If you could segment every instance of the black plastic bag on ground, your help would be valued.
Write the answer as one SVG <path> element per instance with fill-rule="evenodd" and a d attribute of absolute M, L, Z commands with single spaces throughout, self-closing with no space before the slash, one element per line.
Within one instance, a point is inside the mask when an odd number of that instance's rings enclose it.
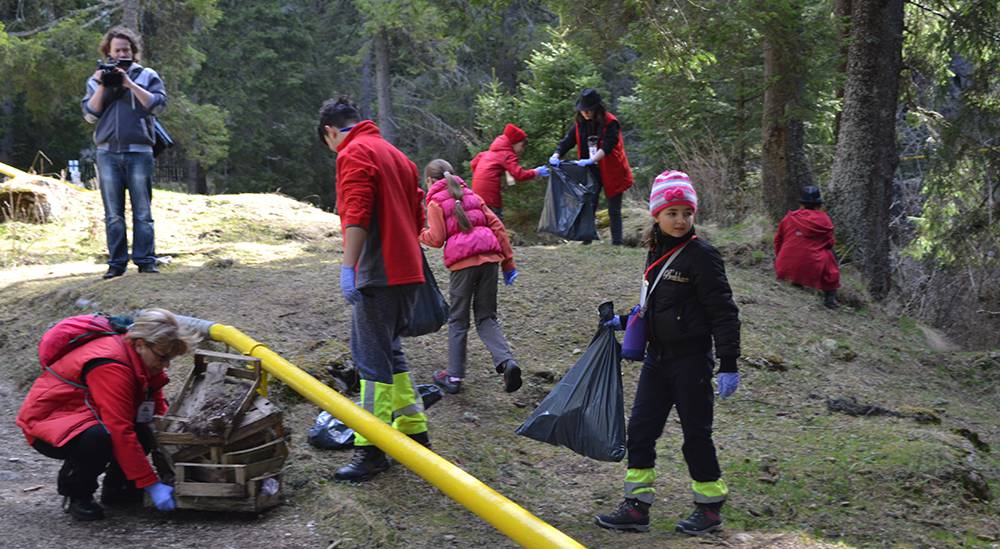
<path fill-rule="evenodd" d="M 595 213 L 593 200 L 598 188 L 597 182 L 589 168 L 579 166 L 570 162 L 563 162 L 558 166 L 552 166 L 543 208 L 537 230 L 555 235 L 568 240 L 585 241 L 597 240 L 598 236 L 595 223 Z"/>
<path fill-rule="evenodd" d="M 577 453 L 596 460 L 618 462 L 625 458 L 625 419 L 620 365 L 621 359 L 621 347 L 615 337 L 613 328 L 602 325 L 583 355 L 570 369 L 524 423 L 516 430 L 517 434 L 550 444 L 567 447 Z M 614 307 L 610 302 L 601 305 L 602 318 L 610 318 Z"/>
<path fill-rule="evenodd" d="M 337 450 L 353 448 L 354 442 L 354 430 L 326 411 L 322 411 L 317 417 L 313 425 L 308 432 L 307 439 L 310 444 L 319 449 L 330 449 Z M 442 399 L 443 394 L 438 386 L 431 384 L 423 384 L 417 386 L 425 410 Z"/>
<path fill-rule="evenodd" d="M 439 288 L 424 252 L 421 249 L 425 282 L 418 288 L 416 301 L 406 328 L 400 333 L 404 337 L 415 337 L 436 332 L 446 323 L 448 316 L 449 306 Z"/>

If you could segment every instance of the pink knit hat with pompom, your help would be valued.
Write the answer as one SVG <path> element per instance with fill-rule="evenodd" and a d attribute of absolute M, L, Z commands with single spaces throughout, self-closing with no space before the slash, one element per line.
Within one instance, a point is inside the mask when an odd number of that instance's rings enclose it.
<path fill-rule="evenodd" d="M 691 183 L 687 174 L 683 172 L 674 170 L 666 170 L 656 177 L 653 183 L 649 201 L 650 214 L 654 217 L 662 210 L 670 206 L 687 205 L 697 212 L 697 194 Z"/>

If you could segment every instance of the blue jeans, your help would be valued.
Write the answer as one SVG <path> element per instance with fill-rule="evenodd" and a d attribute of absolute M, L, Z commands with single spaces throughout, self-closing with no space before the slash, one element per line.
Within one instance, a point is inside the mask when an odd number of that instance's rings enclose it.
<path fill-rule="evenodd" d="M 124 269 L 129 261 L 128 244 L 124 214 L 126 188 L 129 195 L 132 212 L 133 236 L 132 260 L 136 265 L 155 264 L 154 239 L 154 223 L 151 213 L 153 154 L 146 152 L 130 152 L 116 153 L 98 150 L 97 155 L 101 194 L 105 212 L 105 225 L 110 267 Z"/>

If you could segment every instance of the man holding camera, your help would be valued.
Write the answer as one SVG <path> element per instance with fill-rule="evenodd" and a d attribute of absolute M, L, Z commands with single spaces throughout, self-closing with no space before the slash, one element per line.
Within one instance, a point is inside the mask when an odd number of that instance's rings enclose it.
<path fill-rule="evenodd" d="M 82 103 L 85 120 L 96 125 L 93 136 L 97 151 L 97 167 L 105 217 L 109 267 L 103 278 L 108 279 L 124 275 L 129 258 L 124 213 L 125 190 L 129 193 L 133 222 L 132 260 L 138 267 L 140 273 L 157 273 L 154 251 L 154 227 L 151 212 L 153 149 L 155 142 L 154 116 L 166 107 L 166 89 L 157 72 L 140 64 L 141 38 L 126 27 L 114 27 L 107 32 L 100 45 L 100 53 L 107 59 L 87 81 L 87 91 Z"/>

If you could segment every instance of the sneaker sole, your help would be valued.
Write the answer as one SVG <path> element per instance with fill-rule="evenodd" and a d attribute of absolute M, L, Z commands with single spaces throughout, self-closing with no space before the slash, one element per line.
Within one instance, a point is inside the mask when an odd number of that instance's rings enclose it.
<path fill-rule="evenodd" d="M 604 522 L 599 516 L 595 516 L 595 524 L 603 528 L 622 531 L 649 532 L 649 525 L 634 524 L 626 525 L 621 525 Z"/>
<path fill-rule="evenodd" d="M 447 393 L 452 395 L 460 393 L 460 387 L 448 388 L 450 387 L 442 383 L 435 379 L 434 384 L 442 389 Z"/>
<path fill-rule="evenodd" d="M 693 536 L 699 536 L 704 535 L 715 532 L 721 530 L 722 526 L 721 524 L 718 524 L 707 528 L 703 530 L 690 530 L 686 529 L 679 525 L 676 526 L 675 531 L 681 533 Z"/>
<path fill-rule="evenodd" d="M 505 389 L 506 392 L 511 393 L 517 391 L 522 386 L 521 369 L 516 365 L 511 366 L 507 366 L 504 371 Z"/>

